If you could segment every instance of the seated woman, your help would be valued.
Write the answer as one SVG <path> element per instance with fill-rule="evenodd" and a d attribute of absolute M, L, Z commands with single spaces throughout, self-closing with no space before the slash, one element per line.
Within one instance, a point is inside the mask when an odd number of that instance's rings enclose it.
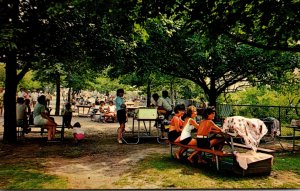
<path fill-rule="evenodd" d="M 50 141 L 54 140 L 57 124 L 49 117 L 46 111 L 46 99 L 45 95 L 41 95 L 40 97 L 39 95 L 38 102 L 35 106 L 33 113 L 34 121 L 34 125 L 41 125 L 45 128 L 47 129 L 48 135 L 48 141 Z"/>
<path fill-rule="evenodd" d="M 210 136 L 211 133 L 218 134 L 222 132 L 222 131 L 213 121 L 213 120 L 215 116 L 215 111 L 214 109 L 209 107 L 210 108 L 206 108 L 203 115 L 204 119 L 200 122 L 199 127 L 197 133 L 197 146 L 200 148 L 209 149 L 213 148 L 216 150 L 222 150 L 223 147 L 225 143 L 225 139 L 222 137 Z M 191 158 L 195 155 L 199 153 L 199 151 L 194 151 L 190 156 Z M 204 162 L 199 157 L 199 162 Z"/>
<path fill-rule="evenodd" d="M 182 103 L 182 105 L 176 105 L 174 109 L 175 114 L 173 118 L 171 120 L 169 128 L 168 139 L 171 142 L 180 142 L 180 135 L 182 130 L 183 122 L 181 118 L 183 115 L 185 111 L 185 107 Z"/>
<path fill-rule="evenodd" d="M 209 134 L 212 133 L 218 134 L 222 132 L 222 131 L 213 121 L 213 120 L 215 116 L 215 110 L 211 108 L 207 108 L 204 112 L 204 120 L 201 121 L 199 125 L 200 128 L 198 129 L 197 134 L 197 146 L 200 148 L 210 148 L 214 147 L 217 150 L 222 150 L 223 147 L 225 143 L 225 139 L 222 137 L 218 137 L 212 136 L 214 137 L 209 137 Z"/>
<path fill-rule="evenodd" d="M 186 117 L 183 124 L 183 129 L 181 133 L 180 139 L 180 143 L 184 145 L 197 145 L 197 143 L 196 139 L 192 138 L 191 131 L 194 129 L 198 129 L 199 125 L 197 123 L 194 119 L 197 115 L 197 110 L 195 106 L 189 106 L 187 109 Z M 181 154 L 187 149 L 185 148 L 180 148 L 180 150 L 176 153 L 176 157 L 179 159 Z"/>
<path fill-rule="evenodd" d="M 109 105 L 107 111 L 104 116 L 105 116 L 105 122 L 108 122 L 110 118 L 111 119 L 114 121 L 115 121 L 116 117 L 116 107 L 113 103 L 113 101 L 109 101 Z"/>

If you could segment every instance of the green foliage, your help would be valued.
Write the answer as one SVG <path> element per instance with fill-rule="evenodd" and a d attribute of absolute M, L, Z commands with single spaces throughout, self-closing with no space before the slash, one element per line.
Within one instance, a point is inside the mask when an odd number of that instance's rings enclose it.
<path fill-rule="evenodd" d="M 4 87 L 5 81 L 5 64 L 0 62 L 0 87 Z"/>
<path fill-rule="evenodd" d="M 31 71 L 29 71 L 23 78 L 20 82 L 19 85 L 19 87 L 23 87 L 25 90 L 42 89 L 43 86 L 42 85 L 40 81 L 38 81 L 34 80 L 34 78 L 35 72 Z"/>
<path fill-rule="evenodd" d="M 299 56 L 288 53 L 277 53 L 263 50 L 235 42 L 223 35 L 216 38 L 212 41 L 206 34 L 198 33 L 191 34 L 185 29 L 176 32 L 170 37 L 166 34 L 161 32 L 162 28 L 158 29 L 153 27 L 154 23 L 149 23 L 149 30 L 150 38 L 145 47 L 143 52 L 151 53 L 154 58 L 150 64 L 160 72 L 182 78 L 188 79 L 196 83 L 202 88 L 212 105 L 215 105 L 215 100 L 225 89 L 238 82 L 246 79 L 250 80 L 271 81 L 286 71 L 293 69 L 299 65 Z"/>
<path fill-rule="evenodd" d="M 300 46 L 297 42 L 299 39 L 299 11 L 297 7 L 299 7 L 300 3 L 299 1 L 266 1 L 262 0 L 252 1 L 237 0 L 225 1 L 220 0 L 200 1 L 187 0 L 169 1 L 157 1 L 145 0 L 141 2 L 139 20 L 146 21 L 149 17 L 152 18 L 160 17 L 164 14 L 179 20 L 186 17 L 186 25 L 191 32 L 199 31 L 208 34 L 209 39 L 215 39 L 224 34 L 230 38 L 249 45 L 265 49 L 282 50 L 290 50 L 299 52 Z"/>
<path fill-rule="evenodd" d="M 92 86 L 93 88 L 93 89 L 103 93 L 108 92 L 114 91 L 114 93 L 117 89 L 122 88 L 126 90 L 126 91 L 135 90 L 132 86 L 121 83 L 119 82 L 122 80 L 116 79 L 112 80 L 102 75 L 102 76 L 97 77 L 94 82 L 89 82 L 91 88 Z"/>
<path fill-rule="evenodd" d="M 279 119 L 280 116 L 281 123 L 290 123 L 291 119 L 295 119 L 299 118 L 299 114 L 295 111 L 298 111 L 289 106 L 299 106 L 298 101 L 300 97 L 297 90 L 289 92 L 289 96 L 287 96 L 285 92 L 279 92 L 275 90 L 270 89 L 265 86 L 258 87 L 250 87 L 238 92 L 226 94 L 227 98 L 226 100 L 228 104 L 235 105 L 251 105 L 249 106 L 239 106 L 233 107 L 233 111 L 232 115 L 239 115 L 247 117 L 255 117 L 259 118 L 272 117 Z M 280 111 L 278 107 L 257 107 L 260 106 L 281 106 Z M 224 99 L 220 96 L 219 103 L 223 103 Z M 294 97 L 292 103 L 289 99 L 289 97 Z"/>

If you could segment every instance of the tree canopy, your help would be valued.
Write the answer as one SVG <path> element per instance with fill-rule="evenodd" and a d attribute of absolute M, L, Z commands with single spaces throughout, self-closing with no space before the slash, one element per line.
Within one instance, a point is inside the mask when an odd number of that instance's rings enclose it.
<path fill-rule="evenodd" d="M 6 68 L 5 95 L 5 120 L 4 141 L 15 141 L 15 126 L 15 108 L 9 105 L 15 101 L 16 88 L 19 82 L 30 69 L 37 70 L 37 74 L 45 80 L 51 80 L 54 75 L 57 85 L 60 79 L 65 80 L 65 84 L 76 81 L 79 89 L 91 73 L 96 73 L 108 67 L 113 67 L 112 73 L 113 77 L 126 73 L 134 73 L 139 77 L 143 76 L 149 83 L 153 75 L 165 74 L 191 80 L 201 87 L 214 106 L 216 99 L 227 87 L 244 79 L 265 82 L 269 82 L 275 77 L 280 78 L 284 72 L 299 66 L 299 58 L 289 52 L 279 52 L 275 50 L 299 52 L 300 48 L 299 41 L 299 2 L 290 0 L 278 1 L 265 1 L 261 0 L 250 2 L 242 0 L 223 1 L 219 0 L 190 1 L 175 0 L 138 1 L 134 0 L 122 1 L 117 0 L 105 1 L 76 0 L 72 1 L 34 1 L 2 0 L 0 4 L 0 61 L 5 63 Z"/>
<path fill-rule="evenodd" d="M 179 0 L 175 1 L 167 0 L 160 0 L 154 1 L 150 0 L 140 1 L 139 11 L 140 9 L 139 21 L 142 22 L 150 18 L 166 15 L 180 20 L 185 17 L 186 22 L 185 26 L 192 32 L 207 33 L 211 39 L 215 39 L 220 35 L 225 35 L 239 42 L 267 50 L 279 50 L 300 52 L 300 8 L 300 2 L 293 0 L 268 1 L 262 0 L 251 1 L 237 0 L 205 0 L 201 1 L 193 0 Z"/>

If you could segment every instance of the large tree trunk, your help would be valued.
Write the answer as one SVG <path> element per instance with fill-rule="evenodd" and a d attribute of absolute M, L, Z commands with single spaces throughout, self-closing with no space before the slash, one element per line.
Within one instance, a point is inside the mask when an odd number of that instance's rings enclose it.
<path fill-rule="evenodd" d="M 148 79 L 147 86 L 147 107 L 149 107 L 151 103 L 151 80 Z"/>
<path fill-rule="evenodd" d="M 173 88 L 174 84 L 174 80 L 172 79 L 171 78 L 170 87 L 170 95 L 172 103 L 173 108 L 173 110 L 175 106 L 174 91 L 174 86 Z"/>
<path fill-rule="evenodd" d="M 216 85 L 215 81 L 216 82 L 214 78 L 212 76 L 210 79 L 210 88 L 208 94 L 209 106 L 212 106 L 216 108 L 217 97 L 219 96 L 216 89 Z"/>
<path fill-rule="evenodd" d="M 9 143 L 7 144 L 16 143 L 17 139 L 16 134 L 16 103 L 17 81 L 17 69 L 16 54 L 15 52 L 11 52 L 7 55 L 6 68 L 6 77 L 5 84 L 4 105 L 4 128 L 3 143 Z"/>
<path fill-rule="evenodd" d="M 60 111 L 60 75 L 61 74 L 57 73 L 56 78 L 56 104 L 55 111 L 55 115 L 59 115 Z"/>
<path fill-rule="evenodd" d="M 216 104 L 218 95 L 214 92 L 210 92 L 209 97 L 209 106 L 212 106 L 216 108 Z"/>

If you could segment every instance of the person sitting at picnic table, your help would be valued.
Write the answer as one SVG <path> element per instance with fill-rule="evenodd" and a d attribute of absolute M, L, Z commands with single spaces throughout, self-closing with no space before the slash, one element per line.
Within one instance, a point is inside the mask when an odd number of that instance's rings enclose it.
<path fill-rule="evenodd" d="M 184 122 L 181 117 L 182 117 L 185 112 L 185 105 L 183 104 L 179 104 L 181 105 L 176 105 L 174 109 L 175 114 L 171 120 L 170 123 L 169 127 L 168 140 L 171 142 L 180 142 L 180 136 L 182 131 L 183 123 Z M 181 149 L 180 151 L 180 148 L 177 152 L 176 156 L 180 156 Z"/>
<path fill-rule="evenodd" d="M 112 119 L 114 122 L 116 118 L 116 107 L 113 103 L 113 101 L 109 101 L 109 105 L 107 111 L 104 116 L 105 116 L 105 122 L 108 122 L 109 119 Z"/>
<path fill-rule="evenodd" d="M 162 94 L 163 99 L 165 99 L 169 104 L 169 106 L 170 104 L 173 109 L 173 106 L 172 101 L 169 96 L 168 91 L 164 90 L 163 89 Z"/>
<path fill-rule="evenodd" d="M 195 138 L 192 138 L 192 134 L 191 133 L 193 129 L 198 129 L 199 125 L 197 123 L 194 119 L 197 115 L 197 110 L 195 106 L 190 106 L 187 108 L 186 117 L 183 124 L 183 129 L 181 133 L 180 139 L 180 143 L 184 145 L 196 146 L 197 144 L 197 142 Z M 181 154 L 188 148 L 180 148 L 178 152 L 176 152 L 176 158 L 180 159 Z M 188 158 L 189 161 L 192 158 Z"/>
<path fill-rule="evenodd" d="M 168 119 L 169 117 L 172 113 L 173 112 L 172 107 L 166 100 L 160 97 L 159 96 L 157 93 L 154 93 L 152 96 L 153 99 L 151 105 L 156 106 L 154 107 L 158 107 L 157 108 L 159 115 L 164 115 L 165 119 L 169 120 Z"/>
<path fill-rule="evenodd" d="M 171 142 L 180 142 L 180 135 L 182 130 L 183 124 L 184 121 L 183 121 L 181 117 L 182 117 L 185 112 L 185 105 L 181 104 L 177 105 L 176 105 L 174 109 L 175 114 L 171 120 L 170 123 L 169 127 L 168 140 Z"/>
<path fill-rule="evenodd" d="M 47 112 L 46 111 L 46 99 L 45 95 L 42 95 L 38 97 L 38 102 L 35 107 L 33 113 L 34 121 L 34 125 L 43 126 L 43 128 L 46 128 L 48 133 L 48 141 L 52 141 L 55 139 L 55 135 L 57 124 L 49 117 Z"/>
<path fill-rule="evenodd" d="M 213 108 L 209 107 L 205 109 L 203 116 L 204 116 L 204 120 L 201 121 L 197 132 L 197 147 L 207 149 L 215 148 L 213 149 L 218 150 L 222 150 L 222 149 L 225 144 L 225 139 L 222 137 L 216 137 L 216 135 L 222 133 L 222 130 L 213 122 L 215 115 L 215 111 Z M 189 156 L 192 160 L 193 155 L 199 154 L 199 151 L 195 151 Z M 200 157 L 198 161 L 199 162 L 204 162 Z M 215 135 L 211 135 L 212 133 L 215 134 Z M 214 159 L 214 158 L 215 157 L 211 158 Z"/>
<path fill-rule="evenodd" d="M 104 101 L 100 101 L 99 112 L 99 118 L 95 119 L 96 121 L 101 122 L 105 122 L 104 117 L 106 112 L 104 108 L 105 104 L 105 102 Z"/>
<path fill-rule="evenodd" d="M 30 132 L 32 130 L 29 127 L 27 114 L 26 110 L 27 106 L 24 103 L 24 99 L 23 97 L 19 97 L 17 98 L 16 113 L 16 119 L 17 125 L 23 128 L 23 133 L 27 133 L 26 134 Z"/>

